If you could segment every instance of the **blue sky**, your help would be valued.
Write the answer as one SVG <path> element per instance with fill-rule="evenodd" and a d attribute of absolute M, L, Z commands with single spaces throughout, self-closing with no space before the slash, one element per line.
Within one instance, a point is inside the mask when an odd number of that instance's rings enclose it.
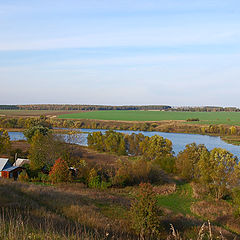
<path fill-rule="evenodd" d="M 240 79 L 240 0 L 171 0 L 167 1 L 159 0 L 100 0 L 11 0 L 0 0 L 0 79 L 1 87 L 0 104 L 61 103 L 126 105 L 127 104 L 165 104 L 177 106 L 190 105 L 194 106 L 198 105 L 236 106 L 240 107 L 239 97 Z"/>

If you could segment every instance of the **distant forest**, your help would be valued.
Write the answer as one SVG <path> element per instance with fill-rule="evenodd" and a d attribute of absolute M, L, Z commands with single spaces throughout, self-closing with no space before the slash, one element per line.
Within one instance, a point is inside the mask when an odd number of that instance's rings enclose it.
<path fill-rule="evenodd" d="M 33 105 L 0 105 L 0 110 L 59 110 L 80 110 L 84 111 L 105 110 L 155 110 L 176 111 L 181 111 L 202 112 L 218 112 L 222 111 L 235 112 L 239 112 L 240 110 L 239 108 L 233 107 L 217 107 L 213 106 L 193 107 L 173 107 L 166 105 L 150 105 L 136 106 L 132 105 L 126 106 L 119 106 L 97 105 L 84 105 L 56 104 L 35 104 Z"/>

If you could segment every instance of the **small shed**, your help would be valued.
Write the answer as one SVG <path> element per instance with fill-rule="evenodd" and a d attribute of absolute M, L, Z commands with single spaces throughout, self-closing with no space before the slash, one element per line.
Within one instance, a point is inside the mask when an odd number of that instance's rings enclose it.
<path fill-rule="evenodd" d="M 20 167 L 14 166 L 13 166 L 3 169 L 1 173 L 2 173 L 1 176 L 2 174 L 2 178 L 14 178 L 16 180 L 21 172 L 22 170 L 22 168 Z"/>

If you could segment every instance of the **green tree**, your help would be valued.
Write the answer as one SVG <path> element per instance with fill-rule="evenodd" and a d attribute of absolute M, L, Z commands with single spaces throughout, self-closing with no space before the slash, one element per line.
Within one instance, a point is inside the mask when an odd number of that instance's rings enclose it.
<path fill-rule="evenodd" d="M 186 145 L 185 149 L 178 154 L 176 161 L 176 170 L 177 172 L 180 176 L 189 180 L 193 180 L 196 176 L 198 171 L 197 168 L 198 165 L 197 164 L 200 159 L 202 152 L 207 150 L 205 146 L 203 145 L 196 145 L 196 143 L 194 143 Z"/>
<path fill-rule="evenodd" d="M 100 176 L 98 175 L 96 170 L 93 168 L 92 168 L 89 173 L 88 180 L 88 186 L 91 188 L 99 188 L 101 184 Z"/>
<path fill-rule="evenodd" d="M 39 126 L 34 126 L 24 131 L 24 135 L 27 139 L 28 142 L 31 143 L 33 136 L 38 133 L 42 135 L 47 135 L 49 132 L 49 128 L 38 125 Z"/>
<path fill-rule="evenodd" d="M 156 194 L 154 193 L 152 185 L 148 183 L 144 183 L 139 185 L 139 191 L 135 200 L 132 204 L 130 210 L 130 214 L 132 226 L 133 228 L 140 237 L 140 239 L 146 239 L 146 237 L 156 236 L 159 232 L 160 222 L 159 216 L 160 218 L 161 213 L 157 205 L 157 201 Z"/>
<path fill-rule="evenodd" d="M 224 149 L 218 148 L 214 148 L 210 153 L 208 157 L 206 153 L 202 155 L 198 165 L 199 173 L 200 177 L 200 181 L 208 187 L 210 191 L 217 199 L 221 199 L 224 195 L 228 193 L 233 186 L 232 184 L 233 178 L 238 167 L 237 162 L 237 157 L 234 157 L 231 153 Z"/>
<path fill-rule="evenodd" d="M 46 135 L 42 135 L 40 132 L 36 132 L 36 133 L 32 138 L 30 147 L 29 152 L 30 166 L 32 170 L 36 170 L 40 169 L 44 167 L 50 168 L 54 163 L 56 159 L 60 157 L 63 153 L 64 147 L 63 148 L 63 143 L 52 134 L 50 133 Z"/>
<path fill-rule="evenodd" d="M 9 136 L 7 131 L 3 129 L 0 128 L 0 153 L 5 153 L 9 152 L 9 151 L 11 147 L 10 137 Z"/>
<path fill-rule="evenodd" d="M 175 160 L 172 149 L 172 142 L 169 140 L 162 137 L 158 135 L 154 135 L 153 137 L 147 138 L 141 143 L 141 147 L 143 155 L 147 160 L 152 161 L 152 162 L 157 164 L 164 170 L 168 172 L 172 172 L 174 170 Z"/>

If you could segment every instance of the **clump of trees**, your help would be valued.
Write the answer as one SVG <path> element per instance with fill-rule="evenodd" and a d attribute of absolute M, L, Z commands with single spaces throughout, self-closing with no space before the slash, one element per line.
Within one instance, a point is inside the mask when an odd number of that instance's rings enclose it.
<path fill-rule="evenodd" d="M 125 134 L 112 131 L 108 131 L 104 134 L 100 132 L 93 132 L 88 135 L 88 143 L 89 147 L 99 151 L 116 153 L 119 155 L 140 156 L 154 164 L 157 165 L 165 171 L 170 173 L 174 171 L 175 160 L 174 153 L 172 149 L 172 142 L 169 140 L 157 135 L 150 137 L 145 136 L 142 134 L 137 134 L 125 135 Z"/>
<path fill-rule="evenodd" d="M 185 150 L 179 153 L 176 160 L 176 170 L 178 174 L 188 180 L 196 181 L 200 183 L 206 187 L 211 195 L 213 195 L 216 199 L 220 199 L 229 194 L 239 181 L 240 177 L 239 172 L 239 168 L 238 159 L 225 149 L 215 148 L 209 152 L 204 145 L 197 145 L 194 143 L 186 146 Z"/>

